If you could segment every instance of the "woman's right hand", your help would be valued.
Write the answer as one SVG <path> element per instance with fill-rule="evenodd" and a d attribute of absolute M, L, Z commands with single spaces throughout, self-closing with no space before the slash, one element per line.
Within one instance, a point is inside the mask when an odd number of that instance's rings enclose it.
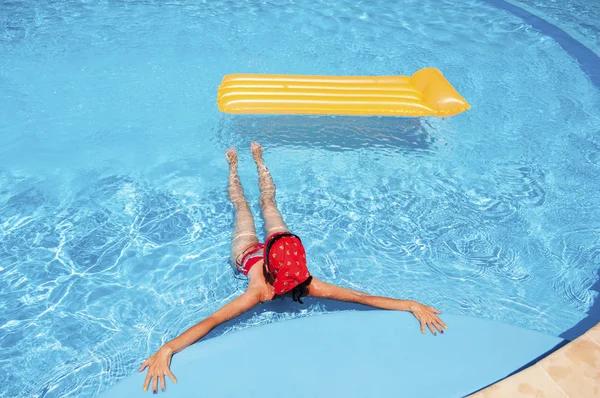
<path fill-rule="evenodd" d="M 172 356 L 175 352 L 179 352 L 199 340 L 211 331 L 215 327 L 247 311 L 257 305 L 261 300 L 259 289 L 253 289 L 249 288 L 245 293 L 230 302 L 211 315 L 187 330 L 176 338 L 165 344 L 153 355 L 146 360 L 141 366 L 139 370 L 141 372 L 148 366 L 148 372 L 144 384 L 144 390 L 147 390 L 151 381 L 154 394 L 158 392 L 158 383 L 163 391 L 166 387 L 165 378 L 167 374 L 175 384 L 177 380 L 169 369 Z"/>
<path fill-rule="evenodd" d="M 148 366 L 148 372 L 144 384 L 144 391 L 146 391 L 151 381 L 152 381 L 153 394 L 157 394 L 159 381 L 162 391 L 166 390 L 165 375 L 168 375 L 174 383 L 178 382 L 170 370 L 170 366 L 173 350 L 165 345 L 159 349 L 156 353 L 147 359 L 140 367 L 139 372 L 143 371 Z"/>

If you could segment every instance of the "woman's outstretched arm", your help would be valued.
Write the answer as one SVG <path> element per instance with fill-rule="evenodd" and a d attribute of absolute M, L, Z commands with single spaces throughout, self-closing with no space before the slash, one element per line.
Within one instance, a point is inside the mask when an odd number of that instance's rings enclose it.
<path fill-rule="evenodd" d="M 436 328 L 441 334 L 447 326 L 437 316 L 441 312 L 433 308 L 411 300 L 400 300 L 386 297 L 374 296 L 364 293 L 344 288 L 327 283 L 314 278 L 308 287 L 308 296 L 331 299 L 348 302 L 353 302 L 377 308 L 390 310 L 407 311 L 411 312 L 417 319 L 420 323 L 422 333 L 425 333 L 425 327 L 426 325 L 434 336 Z"/>
<path fill-rule="evenodd" d="M 254 289 L 250 288 L 244 293 L 227 304 L 197 324 L 191 327 L 180 335 L 162 346 L 157 352 L 146 360 L 141 366 L 139 371 L 143 371 L 148 366 L 148 372 L 144 384 L 144 390 L 147 390 L 150 383 L 152 380 L 152 389 L 156 394 L 159 382 L 163 391 L 166 387 L 164 378 L 167 374 L 175 384 L 177 382 L 175 377 L 169 369 L 172 355 L 177 352 L 181 351 L 202 338 L 217 326 L 236 317 L 249 310 L 261 302 L 261 293 L 259 289 Z"/>

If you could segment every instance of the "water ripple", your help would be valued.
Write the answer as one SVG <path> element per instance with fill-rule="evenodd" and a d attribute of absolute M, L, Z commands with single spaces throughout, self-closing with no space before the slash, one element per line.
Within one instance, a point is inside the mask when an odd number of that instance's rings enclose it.
<path fill-rule="evenodd" d="M 448 312 L 493 319 L 556 335 L 583 319 L 596 297 L 591 287 L 597 278 L 599 259 L 600 207 L 595 193 L 600 185 L 598 127 L 599 94 L 575 61 L 554 41 L 515 16 L 482 2 L 411 0 L 396 8 L 385 2 L 343 2 L 236 1 L 172 2 L 0 2 L 0 353 L 2 396 L 93 396 L 134 371 L 159 346 L 245 290 L 248 281 L 236 278 L 228 262 L 233 210 L 226 197 L 224 150 L 232 144 L 240 150 L 240 173 L 252 210 L 258 215 L 256 174 L 247 146 L 252 139 L 265 143 L 265 156 L 278 187 L 277 200 L 286 222 L 306 243 L 311 272 L 324 280 L 375 294 L 419 300 Z M 470 112 L 449 119 L 265 116 L 220 115 L 214 103 L 215 89 L 225 72 L 383 75 L 410 74 L 426 65 L 439 67 L 473 106 Z M 215 336 L 228 331 L 331 310 L 329 302 L 303 306 L 278 300 L 211 334 Z M 256 220 L 262 238 L 262 220 Z"/>

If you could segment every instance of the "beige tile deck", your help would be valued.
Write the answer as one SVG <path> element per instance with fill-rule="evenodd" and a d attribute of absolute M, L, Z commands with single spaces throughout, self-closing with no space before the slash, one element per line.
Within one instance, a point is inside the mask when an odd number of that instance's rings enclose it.
<path fill-rule="evenodd" d="M 541 366 L 564 391 L 571 397 L 600 397 L 600 346 L 592 339 L 588 336 L 584 335 L 564 347 L 540 362 Z"/>
<path fill-rule="evenodd" d="M 541 398 L 566 398 L 568 397 L 553 381 L 544 370 L 537 366 L 532 366 L 509 378 L 504 380 L 476 394 L 471 397 L 480 398 L 511 397 L 517 396 Z"/>
<path fill-rule="evenodd" d="M 563 347 L 534 365 L 471 396 L 477 398 L 524 397 L 551 398 L 596 398 L 600 397 L 600 322 L 584 335 Z"/>
<path fill-rule="evenodd" d="M 586 335 L 594 340 L 595 340 L 596 343 L 600 344 L 600 323 L 599 323 L 589 331 L 586 334 Z"/>

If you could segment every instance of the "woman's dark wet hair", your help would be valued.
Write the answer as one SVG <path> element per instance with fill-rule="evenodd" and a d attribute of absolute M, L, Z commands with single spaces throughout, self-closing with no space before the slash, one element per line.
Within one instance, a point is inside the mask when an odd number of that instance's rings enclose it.
<path fill-rule="evenodd" d="M 300 304 L 304 304 L 301 298 L 308 295 L 308 287 L 312 281 L 313 276 L 309 276 L 309 278 L 308 279 L 292 289 L 292 296 L 293 300 L 300 303 Z"/>

